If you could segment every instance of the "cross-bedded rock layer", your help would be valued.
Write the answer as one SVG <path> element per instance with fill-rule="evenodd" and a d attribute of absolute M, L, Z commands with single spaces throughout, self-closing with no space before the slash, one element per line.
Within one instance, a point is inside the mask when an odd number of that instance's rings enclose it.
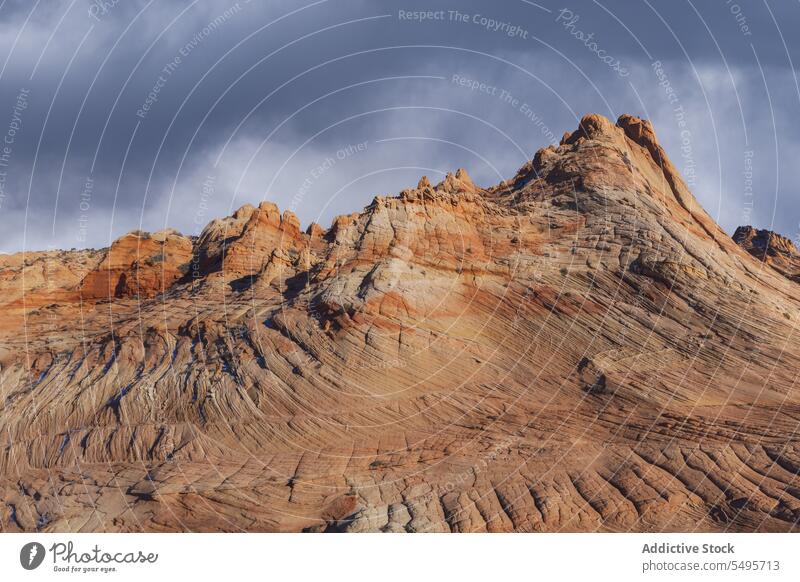
<path fill-rule="evenodd" d="M 128 234 L 106 250 L 14 255 L 0 261 L 3 315 L 0 319 L 0 522 L 5 531 L 158 531 L 164 530 L 295 531 L 736 531 L 797 529 L 800 518 L 800 412 L 797 283 L 743 251 L 701 208 L 659 145 L 649 122 L 625 115 L 616 123 L 590 114 L 559 146 L 542 149 L 515 177 L 493 188 L 480 189 L 462 169 L 434 187 L 426 179 L 395 197 L 378 197 L 360 213 L 339 217 L 327 232 L 315 224 L 303 233 L 296 217 L 266 202 L 212 222 L 196 240 L 172 232 Z"/>

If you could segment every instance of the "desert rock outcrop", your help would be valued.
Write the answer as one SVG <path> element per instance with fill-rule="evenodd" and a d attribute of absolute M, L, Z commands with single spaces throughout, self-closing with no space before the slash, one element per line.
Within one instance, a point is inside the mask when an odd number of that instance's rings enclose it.
<path fill-rule="evenodd" d="M 377 197 L 364 211 L 337 218 L 327 231 L 315 224 L 302 233 L 297 217 L 265 202 L 212 222 L 196 240 L 173 234 L 125 236 L 105 251 L 56 254 L 58 265 L 79 265 L 46 287 L 37 258 L 4 257 L 0 270 L 6 313 L 0 326 L 0 523 L 4 531 L 791 531 L 800 525 L 800 411 L 797 282 L 762 264 L 757 235 L 741 248 L 702 209 L 659 144 L 649 122 L 625 115 L 617 123 L 590 114 L 556 146 L 542 149 L 509 181 L 482 189 L 461 169 L 434 186 L 427 178 L 395 197 Z M 771 264 L 793 250 L 769 241 Z"/>
<path fill-rule="evenodd" d="M 768 230 L 756 229 L 751 226 L 742 226 L 737 229 L 733 237 L 734 241 L 752 255 L 788 278 L 796 282 L 800 282 L 800 253 L 793 242 L 787 238 Z"/>

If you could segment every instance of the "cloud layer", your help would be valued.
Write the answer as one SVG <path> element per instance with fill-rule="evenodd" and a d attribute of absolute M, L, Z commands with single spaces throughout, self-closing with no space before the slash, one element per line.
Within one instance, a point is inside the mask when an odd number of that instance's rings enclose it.
<path fill-rule="evenodd" d="M 799 59 L 795 30 L 800 8 L 789 4 L 677 3 L 577 2 L 565 5 L 546 2 L 347 2 L 331 0 L 258 3 L 245 1 L 155 2 L 124 0 L 4 3 L 0 7 L 0 128 L 5 143 L 0 160 L 0 251 L 106 245 L 126 230 L 172 227 L 194 234 L 211 218 L 227 214 L 242 204 L 268 199 L 295 211 L 305 225 L 314 220 L 326 226 L 335 214 L 355 212 L 377 195 L 397 192 L 427 173 L 434 181 L 457 167 L 466 167 L 476 181 L 488 186 L 512 175 L 538 149 L 576 127 L 579 117 L 590 111 L 613 117 L 625 112 L 651 118 L 663 143 L 709 212 L 730 232 L 742 222 L 772 228 L 794 238 L 800 230 L 798 139 L 794 125 L 800 98 L 794 65 Z"/>

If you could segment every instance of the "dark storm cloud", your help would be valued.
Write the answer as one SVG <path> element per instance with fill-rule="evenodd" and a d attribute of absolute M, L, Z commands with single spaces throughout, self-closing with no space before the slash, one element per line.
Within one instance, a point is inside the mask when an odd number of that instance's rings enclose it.
<path fill-rule="evenodd" d="M 434 179 L 462 165 L 486 186 L 509 176 L 537 150 L 575 127 L 580 116 L 592 110 L 613 117 L 625 111 L 652 118 L 664 144 L 708 210 L 728 229 L 749 221 L 794 236 L 798 230 L 796 117 L 800 96 L 792 63 L 800 62 L 795 35 L 800 9 L 787 3 L 685 2 L 492 2 L 214 1 L 184 2 L 111 0 L 4 2 L 0 11 L 0 133 L 14 132 L 0 177 L 0 250 L 105 245 L 128 229 L 173 226 L 190 233 L 244 203 L 268 198 L 298 213 L 304 223 L 359 209 L 375 195 L 395 192 L 427 173 Z"/>

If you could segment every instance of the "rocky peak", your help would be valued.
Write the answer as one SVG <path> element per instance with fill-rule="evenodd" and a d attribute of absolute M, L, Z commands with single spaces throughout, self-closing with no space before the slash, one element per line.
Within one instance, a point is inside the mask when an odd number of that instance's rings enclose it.
<path fill-rule="evenodd" d="M 150 298 L 167 290 L 187 272 L 192 255 L 193 242 L 191 238 L 184 236 L 173 229 L 167 229 L 150 234 L 142 231 L 135 231 L 122 236 L 114 241 L 98 265 L 84 277 L 80 285 L 81 296 L 86 300 L 106 300 L 114 298 Z"/>
<path fill-rule="evenodd" d="M 275 249 L 282 249 L 296 251 L 306 245 L 309 236 L 301 232 L 299 219 L 293 212 L 286 210 L 282 214 L 276 204 L 264 200 L 257 208 L 247 204 L 238 209 L 232 217 L 213 221 L 204 230 L 200 237 L 195 251 L 199 261 L 201 274 L 219 273 L 227 280 L 260 273 Z"/>
<path fill-rule="evenodd" d="M 311 222 L 306 230 L 306 234 L 313 240 L 322 238 L 325 234 L 325 230 L 316 222 Z"/>
<path fill-rule="evenodd" d="M 788 238 L 769 230 L 755 228 L 749 225 L 738 227 L 733 236 L 733 240 L 743 249 L 758 259 L 770 266 L 781 274 L 792 280 L 800 282 L 800 253 L 793 242 Z"/>
<path fill-rule="evenodd" d="M 581 142 L 580 140 L 597 138 L 600 134 L 612 135 L 614 131 L 614 126 L 608 118 L 598 114 L 591 113 L 586 115 L 580 120 L 579 127 L 569 135 L 565 134 L 562 140 L 562 144 L 570 145 Z"/>
<path fill-rule="evenodd" d="M 443 181 L 435 186 L 435 190 L 450 193 L 455 193 L 464 192 L 473 193 L 479 190 L 475 185 L 465 169 L 461 168 L 454 173 L 448 173 Z M 423 179 L 427 182 L 427 177 Z"/>
<path fill-rule="evenodd" d="M 800 253 L 792 241 L 788 238 L 766 229 L 757 229 L 751 226 L 740 226 L 735 232 L 733 238 L 735 242 L 756 256 L 762 257 L 767 255 L 774 256 L 778 255 L 795 256 L 800 256 Z"/>
<path fill-rule="evenodd" d="M 628 114 L 622 114 L 617 121 L 617 126 L 622 128 L 628 138 L 645 148 L 649 151 L 654 159 L 661 161 L 665 156 L 657 139 L 651 122 Z"/>

